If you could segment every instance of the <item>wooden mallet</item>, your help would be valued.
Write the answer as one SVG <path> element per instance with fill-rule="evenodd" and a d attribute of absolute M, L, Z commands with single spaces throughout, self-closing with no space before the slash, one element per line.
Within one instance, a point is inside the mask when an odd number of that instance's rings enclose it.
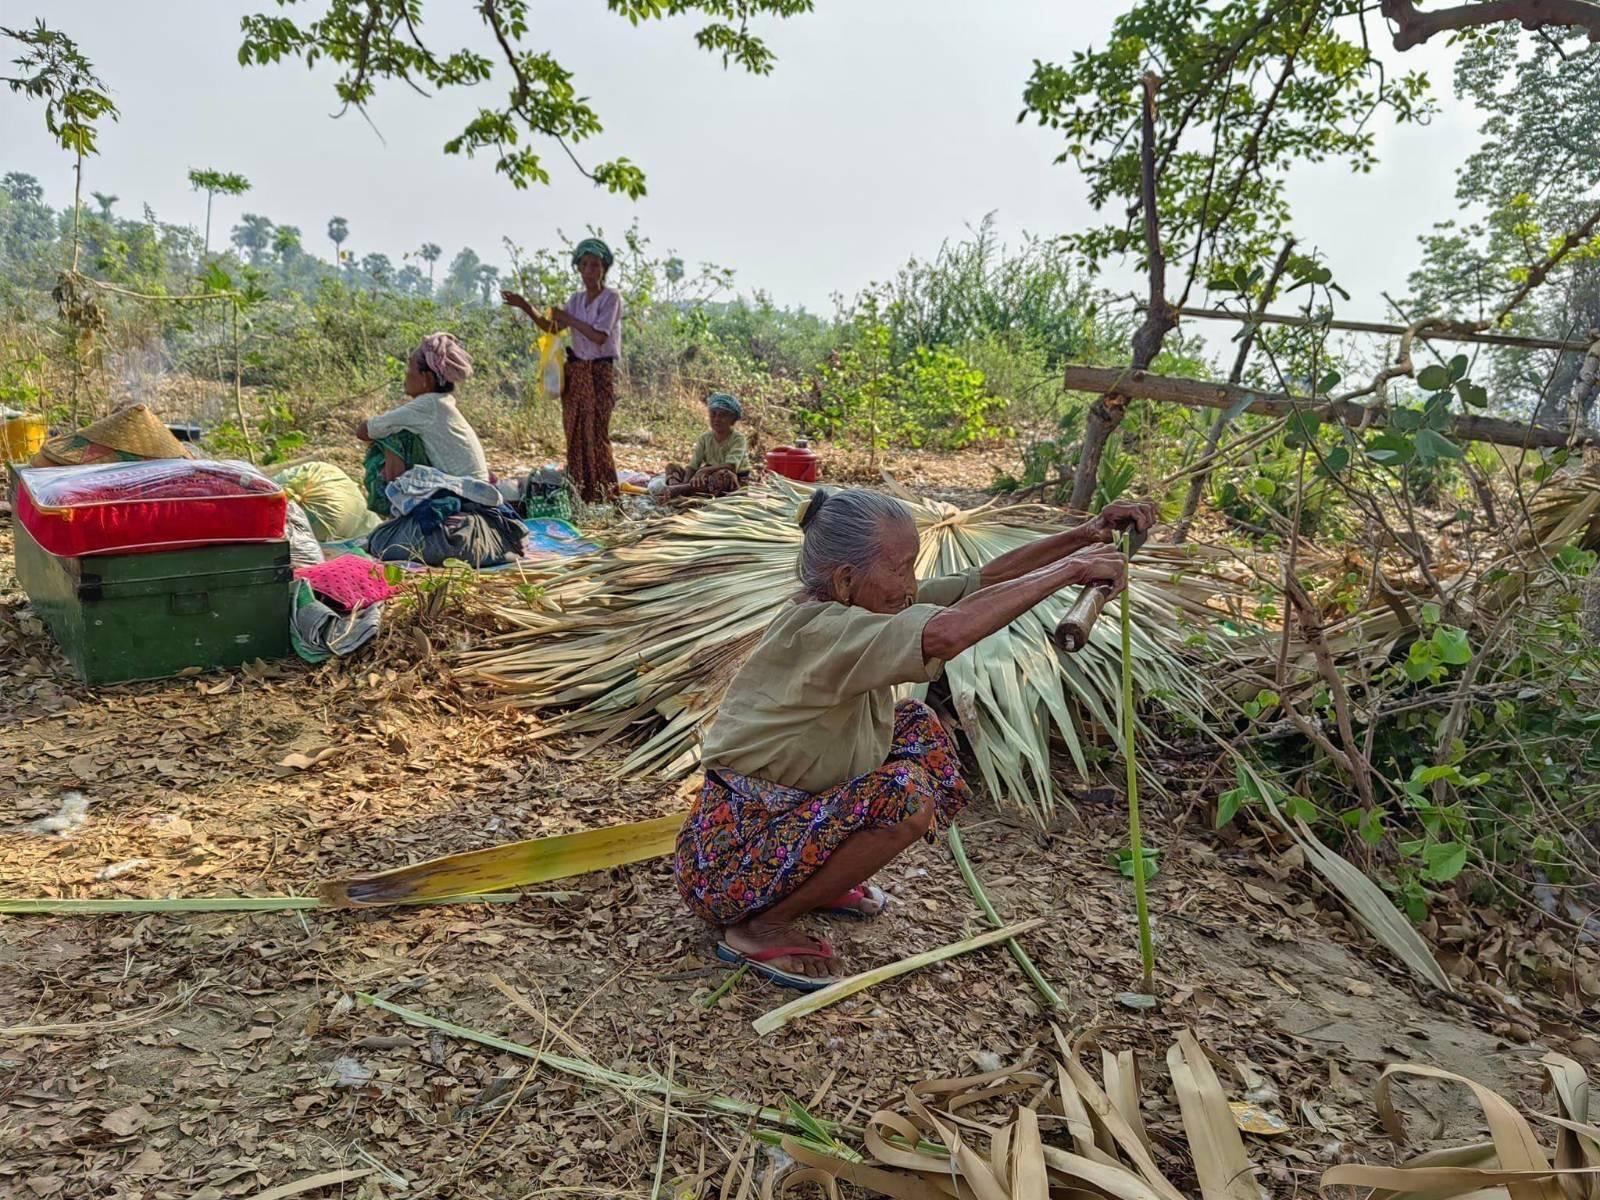
<path fill-rule="evenodd" d="M 1057 625 L 1052 634 L 1052 642 L 1062 653 L 1076 653 L 1088 644 L 1090 633 L 1104 606 L 1112 596 L 1109 588 L 1102 586 L 1084 587 L 1067 613 Z M 1128 532 L 1128 555 L 1130 559 L 1145 542 L 1147 536 L 1131 529 Z"/>

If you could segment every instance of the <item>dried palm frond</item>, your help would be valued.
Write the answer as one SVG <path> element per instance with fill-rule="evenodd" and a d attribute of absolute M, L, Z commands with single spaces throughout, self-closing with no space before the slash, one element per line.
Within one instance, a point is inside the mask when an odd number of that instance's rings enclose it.
<path fill-rule="evenodd" d="M 805 492 L 780 482 L 672 516 L 633 542 L 547 574 L 539 607 L 500 607 L 496 614 L 515 628 L 459 660 L 463 674 L 505 690 L 514 706 L 551 712 L 542 734 L 585 737 L 577 752 L 628 737 L 635 743 L 617 773 L 685 774 L 698 763 L 699 733 L 776 612 L 796 594 L 795 561 L 801 537 L 793 516 Z M 1055 804 L 1050 768 L 1050 738 L 1058 733 L 1080 774 L 1089 772 L 1088 725 L 1114 730 L 1118 725 L 1120 649 L 1115 628 L 1097 629 L 1083 652 L 1065 657 L 1051 648 L 1048 635 L 1075 598 L 1071 591 L 1046 602 L 945 667 L 957 714 L 989 790 L 1048 821 Z M 1208 601 L 1223 584 L 1191 573 L 1200 560 L 1194 551 L 1151 546 L 1136 559 L 1132 570 L 1134 671 L 1141 696 L 1158 697 L 1166 710 L 1200 720 L 1210 708 L 1211 687 L 1186 659 L 1186 642 L 1209 637 Z M 1039 512 L 987 508 L 970 511 L 907 499 L 921 531 L 920 576 L 959 573 L 1054 530 Z"/>
<path fill-rule="evenodd" d="M 871 1194 L 902 1198 L 941 1195 L 975 1196 L 987 1200 L 1047 1200 L 1052 1196 L 1082 1200 L 1183 1200 L 1184 1195 L 1157 1165 L 1145 1133 L 1133 1060 L 1106 1056 L 1107 1075 L 1103 1086 L 1085 1069 L 1057 1031 L 1062 1053 L 1058 1063 L 1030 1063 L 961 1079 L 931 1080 L 913 1087 L 904 1095 L 905 1110 L 881 1109 L 868 1120 L 864 1139 L 866 1162 L 824 1153 L 793 1138 L 783 1138 L 783 1148 L 812 1175 L 786 1177 L 775 1194 L 791 1194 L 790 1182 L 849 1182 Z M 1169 1055 L 1180 1100 L 1182 1121 L 1203 1200 L 1253 1200 L 1257 1186 L 1224 1093 L 1194 1034 L 1184 1031 Z M 977 1116 L 982 1107 L 1009 1095 L 1013 1107 L 996 1117 Z M 1045 1142 L 1041 1118 L 1048 1118 L 1050 1131 L 1062 1130 L 1070 1148 Z"/>

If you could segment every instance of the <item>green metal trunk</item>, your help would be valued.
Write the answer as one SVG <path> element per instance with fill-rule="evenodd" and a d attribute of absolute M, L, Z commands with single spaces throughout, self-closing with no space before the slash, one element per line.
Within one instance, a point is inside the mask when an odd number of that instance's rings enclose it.
<path fill-rule="evenodd" d="M 253 659 L 271 659 L 290 655 L 291 569 L 287 542 L 235 544 L 144 554 L 61 557 L 45 552 L 19 522 L 14 525 L 17 576 L 37 613 L 49 626 L 80 679 L 95 684 L 168 677 L 189 669 L 233 668 Z"/>

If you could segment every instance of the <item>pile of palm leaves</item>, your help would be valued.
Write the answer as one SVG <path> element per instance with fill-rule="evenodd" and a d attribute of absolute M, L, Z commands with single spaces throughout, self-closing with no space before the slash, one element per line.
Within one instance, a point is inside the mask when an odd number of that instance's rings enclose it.
<path fill-rule="evenodd" d="M 462 659 L 464 673 L 508 691 L 514 705 L 550 714 L 543 732 L 585 738 L 578 752 L 627 738 L 632 748 L 618 772 L 684 774 L 698 763 L 698 737 L 736 672 L 778 610 L 796 594 L 795 560 L 801 537 L 793 517 L 804 491 L 777 483 L 684 512 L 651 527 L 637 540 L 547 575 L 539 606 L 504 606 L 496 614 L 515 629 Z M 1075 597 L 1071 591 L 1052 599 L 946 666 L 954 706 L 989 789 L 1048 821 L 1056 802 L 1049 766 L 1052 735 L 1059 736 L 1081 775 L 1090 772 L 1092 739 L 1118 726 L 1120 654 L 1114 622 L 1101 623 L 1082 652 L 1066 657 L 1050 647 L 1049 634 Z M 1134 659 L 1140 693 L 1158 699 L 1165 711 L 1200 721 L 1212 708 L 1212 688 L 1189 655 L 1209 639 L 1217 612 L 1206 606 L 1224 584 L 1195 572 L 1199 551 L 1149 546 L 1133 563 Z M 917 570 L 922 577 L 961 572 L 1059 528 L 1048 524 L 1044 510 L 982 508 L 968 511 L 902 496 L 918 522 L 923 544 Z"/>
<path fill-rule="evenodd" d="M 980 1197 L 984 1200 L 1182 1200 L 1196 1192 L 1201 1200 L 1257 1200 L 1264 1193 L 1240 1130 L 1271 1137 L 1288 1131 L 1287 1123 L 1252 1105 L 1230 1103 L 1205 1049 L 1190 1030 L 1181 1031 L 1166 1060 L 1182 1126 L 1183 1140 L 1146 1129 L 1138 1065 L 1132 1053 L 1101 1050 L 1102 1078 L 1096 1079 L 1057 1030 L 1061 1057 L 967 1078 L 927 1081 L 906 1091 L 902 1108 L 880 1110 L 867 1121 L 863 1156 L 828 1134 L 785 1134 L 780 1143 L 798 1165 L 769 1193 L 775 1196 L 840 1196 L 840 1183 L 899 1200 L 928 1196 Z M 1589 1085 L 1582 1065 L 1553 1052 L 1541 1059 L 1557 1114 L 1525 1113 L 1495 1091 L 1464 1076 L 1429 1066 L 1396 1064 L 1386 1067 L 1376 1087 L 1376 1107 L 1384 1129 L 1397 1147 L 1407 1146 L 1407 1132 L 1395 1105 L 1394 1083 L 1410 1078 L 1466 1089 L 1481 1110 L 1489 1139 L 1417 1154 L 1391 1166 L 1348 1161 L 1324 1171 L 1321 1190 L 1340 1185 L 1366 1190 L 1367 1197 L 1428 1197 L 1432 1200 L 1595 1200 L 1600 1163 L 1600 1129 L 1590 1123 Z M 1195 1179 L 1193 1192 L 1181 1190 L 1159 1164 L 1164 1160 Z M 1553 1146 L 1541 1142 L 1529 1117 L 1554 1128 Z"/>

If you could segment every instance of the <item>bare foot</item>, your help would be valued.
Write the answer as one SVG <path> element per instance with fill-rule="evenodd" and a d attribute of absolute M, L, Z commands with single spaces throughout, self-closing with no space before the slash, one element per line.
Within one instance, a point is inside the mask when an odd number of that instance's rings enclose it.
<path fill-rule="evenodd" d="M 888 895 L 881 889 L 869 884 L 863 884 L 856 889 L 827 903 L 823 908 L 833 910 L 847 910 L 860 914 L 863 918 L 870 919 L 879 916 L 887 906 Z"/>
<path fill-rule="evenodd" d="M 723 929 L 723 940 L 730 948 L 746 954 L 782 947 L 811 946 L 820 952 L 822 945 L 817 939 L 806 934 L 795 924 L 764 924 L 757 918 Z M 814 978 L 828 978 L 838 974 L 838 959 L 814 955 L 784 955 L 768 960 L 763 964 L 788 973 Z"/>

